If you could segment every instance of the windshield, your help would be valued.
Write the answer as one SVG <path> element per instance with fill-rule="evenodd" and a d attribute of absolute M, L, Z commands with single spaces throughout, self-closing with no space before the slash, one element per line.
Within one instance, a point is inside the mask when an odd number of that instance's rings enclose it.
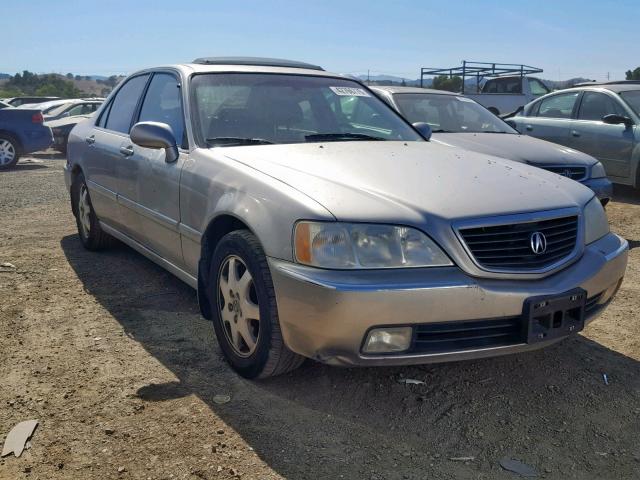
<path fill-rule="evenodd" d="M 411 123 L 420 122 L 427 122 L 435 133 L 518 133 L 486 109 L 469 98 L 453 95 L 421 93 L 407 94 L 394 94 L 394 99 L 400 111 Z"/>
<path fill-rule="evenodd" d="M 626 91 L 620 92 L 620 95 L 634 112 L 640 117 L 640 90 L 632 90 L 630 91 Z"/>
<path fill-rule="evenodd" d="M 194 131 L 200 134 L 200 142 L 210 146 L 223 146 L 338 141 L 386 140 L 421 141 L 421 137 L 384 103 L 357 83 L 346 79 L 284 74 L 214 74 L 195 75 L 192 82 L 192 103 L 194 111 Z"/>

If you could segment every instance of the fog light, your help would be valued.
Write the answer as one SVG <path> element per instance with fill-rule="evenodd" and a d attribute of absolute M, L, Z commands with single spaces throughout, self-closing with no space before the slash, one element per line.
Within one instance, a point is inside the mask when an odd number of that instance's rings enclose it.
<path fill-rule="evenodd" d="M 393 327 L 391 328 L 377 328 L 370 331 L 367 337 L 363 350 L 366 353 L 382 353 L 399 352 L 407 350 L 410 345 L 412 337 L 412 327 Z"/>

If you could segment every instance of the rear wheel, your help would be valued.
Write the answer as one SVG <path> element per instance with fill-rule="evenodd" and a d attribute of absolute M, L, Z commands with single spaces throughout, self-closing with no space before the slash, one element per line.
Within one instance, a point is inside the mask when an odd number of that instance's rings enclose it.
<path fill-rule="evenodd" d="M 0 169 L 7 169 L 11 168 L 16 165 L 18 161 L 20 156 L 18 146 L 18 142 L 12 137 L 8 135 L 4 134 L 0 134 Z"/>
<path fill-rule="evenodd" d="M 223 237 L 215 249 L 210 269 L 208 294 L 213 308 L 213 324 L 219 344 L 228 362 L 236 372 L 247 378 L 263 378 L 283 374 L 300 366 L 305 359 L 287 348 L 281 333 L 273 284 L 265 255 L 259 242 L 253 234 L 245 230 L 230 233 Z"/>
<path fill-rule="evenodd" d="M 76 178 L 72 187 L 72 200 L 75 206 L 74 210 L 79 237 L 84 247 L 89 250 L 100 250 L 109 246 L 112 242 L 113 238 L 102 230 L 92 205 L 90 196 L 84 176 L 81 172 Z"/>

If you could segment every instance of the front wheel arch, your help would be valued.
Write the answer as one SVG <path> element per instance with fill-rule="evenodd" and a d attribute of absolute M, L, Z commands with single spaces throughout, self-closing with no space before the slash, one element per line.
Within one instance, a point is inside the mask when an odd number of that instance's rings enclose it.
<path fill-rule="evenodd" d="M 245 230 L 253 233 L 247 224 L 236 216 L 228 214 L 221 214 L 210 221 L 201 239 L 201 252 L 198 267 L 197 290 L 199 307 L 203 317 L 208 320 L 212 320 L 212 301 L 207 292 L 209 271 L 214 251 L 220 240 L 226 235 L 234 231 Z"/>

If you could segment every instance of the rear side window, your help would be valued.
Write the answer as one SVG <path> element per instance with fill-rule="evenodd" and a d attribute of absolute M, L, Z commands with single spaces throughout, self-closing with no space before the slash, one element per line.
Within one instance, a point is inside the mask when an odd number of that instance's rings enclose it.
<path fill-rule="evenodd" d="M 169 125 L 173 132 L 178 145 L 185 146 L 184 135 L 184 122 L 182 108 L 181 91 L 178 81 L 173 75 L 166 73 L 158 73 L 153 76 L 146 94 L 140 113 L 138 122 L 151 121 L 164 123 Z"/>
<path fill-rule="evenodd" d="M 581 92 L 572 92 L 568 93 L 555 95 L 541 100 L 537 116 L 551 118 L 561 118 L 570 119 L 576 102 Z"/>
<path fill-rule="evenodd" d="M 578 118 L 582 120 L 601 121 L 604 116 L 611 114 L 615 114 L 624 115 L 624 111 L 618 106 L 614 100 L 604 93 L 594 92 L 589 91 L 584 93 L 579 110 Z"/>
<path fill-rule="evenodd" d="M 545 95 L 550 92 L 548 88 L 540 81 L 534 78 L 530 78 L 528 79 L 531 95 L 538 96 Z"/>
<path fill-rule="evenodd" d="M 145 74 L 132 78 L 125 83 L 118 92 L 112 103 L 106 122 L 105 128 L 122 133 L 129 134 L 133 115 L 139 100 L 147 81 L 149 75 Z"/>

